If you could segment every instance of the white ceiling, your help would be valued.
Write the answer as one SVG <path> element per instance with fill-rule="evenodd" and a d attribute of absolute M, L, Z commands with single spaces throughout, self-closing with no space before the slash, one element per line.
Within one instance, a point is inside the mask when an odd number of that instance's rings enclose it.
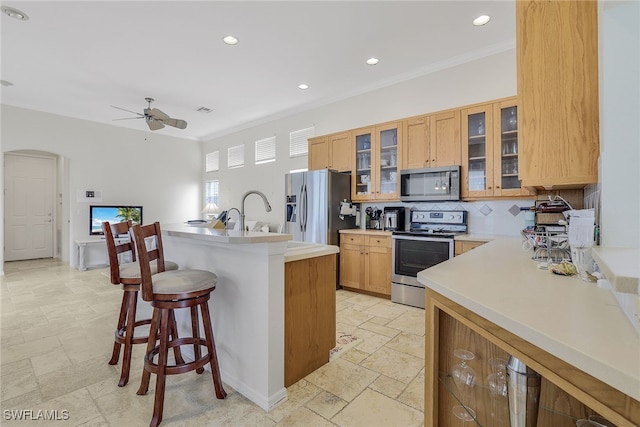
<path fill-rule="evenodd" d="M 189 123 L 185 131 L 168 127 L 155 132 L 192 139 L 204 140 L 299 111 L 321 105 L 514 47 L 515 43 L 515 1 L 280 1 L 69 1 L 3 1 L 2 5 L 17 8 L 30 16 L 28 21 L 19 21 L 1 14 L 1 78 L 15 85 L 2 88 L 1 99 L 4 104 L 141 130 L 147 129 L 143 120 L 112 120 L 133 116 L 110 105 L 141 112 L 146 107 L 145 96 L 157 99 L 152 106 Z M 481 14 L 488 14 L 493 18 L 485 27 L 472 27 L 471 20 Z M 225 45 L 221 38 L 230 33 L 240 40 L 236 46 Z M 380 58 L 379 65 L 367 66 L 364 61 L 371 56 Z M 213 112 L 206 114 L 195 111 L 200 106 L 212 108 Z M 305 92 L 296 87 L 303 81 L 311 86 Z"/>

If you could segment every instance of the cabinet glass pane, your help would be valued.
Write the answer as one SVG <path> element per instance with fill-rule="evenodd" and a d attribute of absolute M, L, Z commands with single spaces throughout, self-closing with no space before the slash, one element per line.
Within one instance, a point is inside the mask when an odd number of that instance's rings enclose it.
<path fill-rule="evenodd" d="M 371 134 L 367 134 L 357 135 L 356 138 L 356 185 L 356 193 L 360 195 L 372 194 L 371 170 L 372 158 Z"/>
<path fill-rule="evenodd" d="M 485 112 L 468 115 L 468 155 L 469 191 L 482 191 L 486 189 L 486 158 L 487 154 L 486 137 L 486 121 Z"/>
<path fill-rule="evenodd" d="M 379 135 L 380 145 L 380 169 L 379 173 L 380 181 L 380 193 L 385 194 L 395 193 L 397 188 L 398 156 L 397 129 L 382 130 Z"/>
<path fill-rule="evenodd" d="M 517 189 L 521 187 L 518 178 L 518 132 L 517 107 L 502 108 L 501 112 L 501 183 L 503 189 Z"/>

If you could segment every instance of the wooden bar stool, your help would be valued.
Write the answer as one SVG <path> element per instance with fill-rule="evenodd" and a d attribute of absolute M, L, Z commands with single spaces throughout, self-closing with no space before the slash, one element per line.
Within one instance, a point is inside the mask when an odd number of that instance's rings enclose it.
<path fill-rule="evenodd" d="M 134 225 L 132 231 L 138 256 L 142 280 L 142 299 L 150 302 L 154 309 L 151 324 L 144 363 L 144 369 L 141 383 L 137 394 L 144 395 L 148 390 L 151 372 L 156 374 L 156 387 L 153 413 L 150 426 L 155 427 L 162 421 L 166 376 L 195 371 L 200 374 L 204 371 L 204 365 L 210 364 L 215 392 L 218 399 L 224 399 L 226 394 L 221 381 L 210 316 L 208 302 L 217 282 L 217 277 L 213 272 L 191 269 L 164 272 L 152 275 L 148 260 L 147 245 L 150 238 L 155 239 L 157 250 L 162 252 L 161 225 L 157 222 L 146 226 Z M 175 309 L 190 308 L 192 336 L 180 338 L 171 334 L 172 321 Z M 184 345 L 193 346 L 194 360 L 189 362 L 176 358 L 175 364 L 170 365 L 168 361 L 168 349 L 177 349 Z M 198 307 L 202 316 L 205 338 L 199 337 Z M 206 353 L 202 355 L 202 347 L 206 347 Z"/>
<path fill-rule="evenodd" d="M 133 344 L 147 343 L 148 335 L 135 336 L 135 328 L 152 323 L 150 319 L 136 320 L 138 293 L 141 283 L 140 268 L 137 261 L 133 243 L 130 236 L 131 220 L 119 223 L 111 224 L 105 221 L 102 226 L 106 241 L 110 270 L 110 279 L 112 284 L 121 285 L 123 290 L 123 295 L 118 322 L 115 333 L 113 352 L 109 364 L 114 365 L 118 363 L 121 346 L 124 345 L 123 359 L 121 375 L 118 386 L 122 387 L 127 384 L 129 377 L 132 350 Z M 150 269 L 153 274 L 167 270 L 178 270 L 178 265 L 170 261 L 165 261 L 162 254 L 151 253 L 149 257 L 157 262 L 150 264 Z M 132 261 L 120 263 L 119 259 L 128 254 Z M 124 235 L 129 237 L 116 240 L 116 236 Z"/>

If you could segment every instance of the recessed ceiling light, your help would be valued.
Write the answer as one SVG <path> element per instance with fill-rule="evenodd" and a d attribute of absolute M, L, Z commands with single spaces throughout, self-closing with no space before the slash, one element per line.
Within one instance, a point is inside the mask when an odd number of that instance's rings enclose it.
<path fill-rule="evenodd" d="M 7 6 L 2 6 L 1 8 L 2 12 L 10 17 L 20 20 L 25 20 L 23 21 L 29 20 L 29 19 L 28 15 L 21 11 L 17 9 Z"/>
<path fill-rule="evenodd" d="M 369 65 L 376 65 L 379 61 L 379 59 L 374 57 L 367 59 L 366 62 Z"/>
<path fill-rule="evenodd" d="M 486 15 L 481 15 L 479 16 L 473 20 L 473 25 L 476 26 L 482 26 L 486 24 L 491 20 L 490 16 Z"/>
<path fill-rule="evenodd" d="M 228 44 L 229 45 L 234 45 L 238 43 L 238 39 L 236 37 L 229 35 L 223 38 L 224 43 Z"/>
<path fill-rule="evenodd" d="M 301 83 L 303 84 L 299 84 L 298 87 L 300 89 L 305 90 L 309 88 L 309 85 L 307 84 Z"/>

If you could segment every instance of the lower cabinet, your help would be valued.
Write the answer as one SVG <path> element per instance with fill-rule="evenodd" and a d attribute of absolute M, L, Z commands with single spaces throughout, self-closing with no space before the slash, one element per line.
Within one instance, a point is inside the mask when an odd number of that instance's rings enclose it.
<path fill-rule="evenodd" d="M 341 234 L 340 257 L 340 284 L 346 288 L 387 296 L 391 296 L 391 247 L 392 241 L 391 236 L 374 234 L 374 235 L 348 233 L 350 234 Z"/>
<path fill-rule="evenodd" d="M 454 257 L 462 254 L 486 243 L 487 242 L 481 241 L 463 241 L 457 240 L 454 244 Z"/>
<path fill-rule="evenodd" d="M 640 403 L 565 362 L 503 329 L 432 290 L 427 289 L 426 307 L 425 378 L 425 426 L 510 426 L 508 397 L 505 388 L 495 386 L 505 374 L 504 364 L 512 354 L 539 373 L 541 377 L 536 426 L 542 427 L 576 427 L 576 420 L 598 414 L 619 426 L 637 426 L 640 421 Z M 466 376 L 470 371 L 473 379 Z"/>
<path fill-rule="evenodd" d="M 336 346 L 336 255 L 332 254 L 285 263 L 285 387 L 288 387 L 328 362 L 330 350 Z"/>

